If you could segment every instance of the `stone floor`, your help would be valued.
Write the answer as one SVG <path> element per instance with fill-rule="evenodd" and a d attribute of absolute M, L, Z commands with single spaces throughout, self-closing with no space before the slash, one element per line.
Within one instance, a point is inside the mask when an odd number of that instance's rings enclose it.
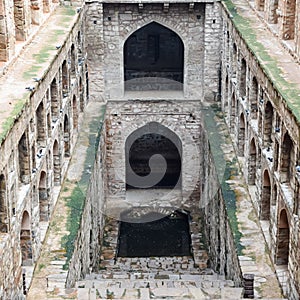
<path fill-rule="evenodd" d="M 17 56 L 8 62 L 0 64 L 0 103 L 1 107 L 0 116 L 0 135 L 3 125 L 8 117 L 12 117 L 16 107 L 20 107 L 20 102 L 24 103 L 29 100 L 30 92 L 27 87 L 36 88 L 40 83 L 33 78 L 42 78 L 48 70 L 49 64 L 58 53 L 57 45 L 62 45 L 67 37 L 78 16 L 74 12 L 74 8 L 70 7 L 58 7 L 48 18 L 45 23 L 39 29 L 35 28 L 27 41 L 17 45 Z M 51 28 L 51 34 L 49 34 L 49 28 Z M 40 57 L 47 57 L 47 59 L 43 59 Z"/>

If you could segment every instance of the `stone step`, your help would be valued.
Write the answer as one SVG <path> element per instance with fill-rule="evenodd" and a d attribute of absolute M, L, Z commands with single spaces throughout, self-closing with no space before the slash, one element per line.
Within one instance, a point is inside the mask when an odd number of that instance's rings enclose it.
<path fill-rule="evenodd" d="M 216 281 L 199 281 L 169 280 L 132 280 L 128 279 L 118 280 L 112 279 L 110 280 L 89 280 L 81 281 L 77 283 L 77 287 L 92 288 L 108 288 L 112 287 L 123 288 L 156 288 L 160 287 L 177 288 L 193 287 L 202 288 L 217 288 L 230 287 L 234 287 L 233 282 L 229 281 L 224 281 L 220 280 Z"/>
<path fill-rule="evenodd" d="M 199 300 L 218 299 L 228 299 L 233 300 L 242 299 L 243 292 L 243 288 L 210 288 L 204 289 L 192 287 L 188 288 L 170 288 L 166 287 L 152 288 L 123 288 L 112 287 L 108 288 L 77 288 L 77 298 L 75 299 L 82 300 L 111 299 L 124 299 L 130 300 L 139 299 L 143 300 L 156 299 L 195 299 Z M 72 296 L 76 293 L 72 289 Z M 68 292 L 66 289 L 65 293 L 67 296 Z"/>

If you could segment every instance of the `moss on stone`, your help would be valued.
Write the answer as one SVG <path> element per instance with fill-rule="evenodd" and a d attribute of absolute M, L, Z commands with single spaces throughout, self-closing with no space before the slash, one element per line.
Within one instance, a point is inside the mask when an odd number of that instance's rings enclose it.
<path fill-rule="evenodd" d="M 2 143 L 9 131 L 12 127 L 14 123 L 19 116 L 23 109 L 26 102 L 26 99 L 22 99 L 18 101 L 17 101 L 9 117 L 7 117 L 5 121 L 2 125 L 2 130 L 0 134 L 0 143 Z"/>
<path fill-rule="evenodd" d="M 227 9 L 231 16 L 232 21 L 243 39 L 247 45 L 253 56 L 255 56 L 260 66 L 266 75 L 286 102 L 290 110 L 292 111 L 298 122 L 300 122 L 300 91 L 296 84 L 289 82 L 285 79 L 282 71 L 277 62 L 275 58 L 271 57 L 268 53 L 265 47 L 257 40 L 257 36 L 255 32 L 251 26 L 251 22 L 242 16 L 238 13 L 237 9 L 231 0 L 223 0 L 223 3 Z"/>
<path fill-rule="evenodd" d="M 87 190 L 89 185 L 91 174 L 92 174 L 96 156 L 96 152 L 98 149 L 102 127 L 104 114 L 105 111 L 103 110 L 100 116 L 98 116 L 93 120 L 89 124 L 89 132 L 88 139 L 89 143 L 86 152 L 83 171 L 80 180 L 74 184 L 68 180 L 63 188 L 72 191 L 69 196 L 65 198 L 66 205 L 69 209 L 67 219 L 67 228 L 66 228 L 69 233 L 62 238 L 61 242 L 62 246 L 66 251 L 66 262 L 63 268 L 68 270 L 69 263 L 74 251 L 75 243 L 80 227 L 81 220 L 87 194 Z"/>

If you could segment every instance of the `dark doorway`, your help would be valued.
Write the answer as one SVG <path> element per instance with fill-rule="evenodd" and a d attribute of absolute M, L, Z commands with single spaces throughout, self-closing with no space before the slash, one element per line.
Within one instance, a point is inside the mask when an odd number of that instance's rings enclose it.
<path fill-rule="evenodd" d="M 153 122 L 139 129 L 129 136 L 126 142 L 126 189 L 139 188 L 145 189 L 154 188 L 165 188 L 172 189 L 176 187 L 181 188 L 181 142 L 177 135 L 162 125 Z"/>
<path fill-rule="evenodd" d="M 189 231 L 188 214 L 187 214 L 176 211 L 167 216 L 154 212 L 141 216 L 139 220 L 135 219 L 133 220 L 127 219 L 128 222 L 120 221 L 118 257 L 130 257 L 175 256 L 191 256 L 190 248 L 191 242 Z M 155 221 L 147 222 L 147 219 L 151 220 L 155 219 Z"/>
<path fill-rule="evenodd" d="M 169 29 L 157 23 L 153 22 L 132 33 L 126 41 L 124 47 L 124 70 L 125 90 L 182 90 L 183 76 L 184 48 L 182 41 L 176 33 Z"/>

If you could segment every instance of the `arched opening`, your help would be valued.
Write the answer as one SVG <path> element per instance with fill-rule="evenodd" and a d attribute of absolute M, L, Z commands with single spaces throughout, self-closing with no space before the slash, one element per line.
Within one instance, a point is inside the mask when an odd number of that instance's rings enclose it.
<path fill-rule="evenodd" d="M 72 44 L 71 49 L 70 55 L 71 57 L 70 64 L 71 62 L 70 72 L 72 77 L 76 76 L 75 75 L 76 68 L 75 65 L 76 57 L 75 52 L 75 48 L 74 44 Z"/>
<path fill-rule="evenodd" d="M 64 156 L 66 157 L 70 157 L 70 142 L 69 121 L 67 115 L 65 115 L 64 118 L 64 150 Z"/>
<path fill-rule="evenodd" d="M 255 185 L 256 177 L 256 169 L 257 161 L 256 163 L 257 158 L 257 154 L 256 145 L 254 138 L 251 141 L 249 150 L 248 169 L 248 184 L 251 185 Z"/>
<path fill-rule="evenodd" d="M 58 91 L 58 87 L 55 77 L 51 83 L 50 87 L 51 103 L 51 111 L 52 121 L 54 121 L 54 122 L 58 119 L 59 115 L 59 102 Z"/>
<path fill-rule="evenodd" d="M 268 101 L 265 107 L 264 127 L 264 142 L 267 144 L 271 144 L 272 140 L 271 137 L 272 137 L 273 119 L 273 108 L 272 104 Z"/>
<path fill-rule="evenodd" d="M 277 184 L 275 183 L 273 187 L 272 196 L 271 200 L 272 198 L 271 204 L 272 206 L 276 206 L 278 194 L 277 188 Z"/>
<path fill-rule="evenodd" d="M 80 112 L 83 112 L 84 110 L 84 93 L 82 81 L 82 79 L 80 76 L 79 81 L 79 89 L 80 105 Z"/>
<path fill-rule="evenodd" d="M 36 172 L 36 151 L 35 142 L 34 142 L 31 148 L 32 162 L 32 172 Z"/>
<path fill-rule="evenodd" d="M 51 137 L 52 134 L 52 130 L 51 117 L 49 112 L 47 115 L 47 131 L 48 137 Z"/>
<path fill-rule="evenodd" d="M 73 113 L 73 125 L 75 129 L 78 127 L 78 113 L 77 102 L 76 97 L 74 94 L 72 103 Z"/>
<path fill-rule="evenodd" d="M 184 46 L 182 40 L 175 32 L 160 24 L 153 22 L 139 29 L 129 36 L 124 45 L 124 72 L 125 90 L 182 90 L 184 59 Z"/>
<path fill-rule="evenodd" d="M 120 225 L 118 249 L 118 256 L 123 257 L 141 257 L 164 256 L 187 256 L 191 255 L 190 249 L 191 241 L 189 231 L 188 214 L 176 211 L 166 216 L 163 214 L 155 212 L 149 212 L 144 215 L 138 212 L 139 217 L 135 218 L 124 216 L 124 212 L 121 218 L 123 220 Z"/>
<path fill-rule="evenodd" d="M 85 77 L 86 86 L 85 84 L 86 97 L 86 103 L 88 103 L 89 99 L 89 79 L 88 72 L 86 72 Z M 86 65 L 86 69 L 87 71 L 87 66 Z"/>
<path fill-rule="evenodd" d="M 30 157 L 28 139 L 26 133 L 24 133 L 21 138 L 18 144 L 19 164 L 19 175 L 21 183 L 27 184 L 28 182 L 29 184 L 30 170 Z"/>
<path fill-rule="evenodd" d="M 6 182 L 5 178 L 3 174 L 1 174 L 0 177 L 0 233 L 7 233 L 8 231 L 8 220 L 7 209 L 6 190 Z"/>
<path fill-rule="evenodd" d="M 225 84 L 225 86 L 223 90 L 224 90 L 224 95 L 223 99 L 224 111 L 226 113 L 228 113 L 228 106 L 229 96 L 228 92 L 229 88 L 228 89 L 229 84 L 228 75 L 226 75 Z"/>
<path fill-rule="evenodd" d="M 45 144 L 46 140 L 45 115 L 45 111 L 43 103 L 41 102 L 38 107 L 36 111 L 36 118 L 37 122 L 36 122 L 37 140 L 38 146 L 40 146 L 44 147 L 47 145 Z"/>
<path fill-rule="evenodd" d="M 250 99 L 251 111 L 251 116 L 253 119 L 257 119 L 258 109 L 258 83 L 256 78 L 254 77 L 253 76 L 250 92 L 250 96 L 249 94 Z"/>
<path fill-rule="evenodd" d="M 246 97 L 246 78 L 247 68 L 245 59 L 242 59 L 241 61 L 241 65 L 240 82 L 240 97 Z"/>
<path fill-rule="evenodd" d="M 60 186 L 61 178 L 61 173 L 60 156 L 59 145 L 57 141 L 58 140 L 55 140 L 53 146 L 53 161 L 54 179 L 54 185 L 58 186 L 59 184 Z"/>
<path fill-rule="evenodd" d="M 275 138 L 274 147 L 274 156 L 273 160 L 274 164 L 274 170 L 277 171 L 278 171 L 278 167 L 279 165 L 278 161 L 279 151 L 279 144 Z"/>
<path fill-rule="evenodd" d="M 281 183 L 290 183 L 290 180 L 293 173 L 291 161 L 294 154 L 294 148 L 293 143 L 288 133 L 286 133 L 283 140 L 281 147 L 281 153 L 280 172 L 280 177 Z"/>
<path fill-rule="evenodd" d="M 69 92 L 69 79 L 68 68 L 66 60 L 64 60 L 62 66 L 62 83 L 63 97 L 67 97 Z"/>
<path fill-rule="evenodd" d="M 48 221 L 50 212 L 49 211 L 49 198 L 47 190 L 47 176 L 45 171 L 42 171 L 40 175 L 39 186 L 39 201 L 40 217 L 40 221 Z"/>
<path fill-rule="evenodd" d="M 270 217 L 270 212 L 271 192 L 271 185 L 270 178 L 268 170 L 265 170 L 263 176 L 263 184 L 262 191 L 261 204 L 261 208 L 260 219 L 269 221 Z"/>
<path fill-rule="evenodd" d="M 240 156 L 244 156 L 244 152 L 245 138 L 245 120 L 243 112 L 240 116 L 239 122 L 238 137 L 238 155 Z"/>
<path fill-rule="evenodd" d="M 181 188 L 181 163 L 182 145 L 178 136 L 172 131 L 160 124 L 155 122 L 151 122 L 132 133 L 127 139 L 125 147 L 126 155 L 126 185 L 127 189 L 131 189 L 136 188 L 140 189 L 159 188 L 164 188 L 168 189 Z"/>
<path fill-rule="evenodd" d="M 280 213 L 278 228 L 277 239 L 276 260 L 276 264 L 279 265 L 286 265 L 288 264 L 289 250 L 289 224 L 286 211 L 285 209 L 282 209 Z"/>
<path fill-rule="evenodd" d="M 236 97 L 234 92 L 233 91 L 231 98 L 231 115 L 230 122 L 231 128 L 230 126 L 231 131 L 234 131 L 235 130 L 235 126 L 236 120 L 235 122 L 236 114 Z"/>
<path fill-rule="evenodd" d="M 235 78 L 236 78 L 237 70 L 237 47 L 235 43 L 233 44 L 232 55 L 232 77 Z"/>
<path fill-rule="evenodd" d="M 25 0 L 14 0 L 14 13 L 15 33 L 15 37 L 17 41 L 24 41 L 26 40 L 25 23 L 24 1 Z"/>
<path fill-rule="evenodd" d="M 22 218 L 21 224 L 20 241 L 21 250 L 22 256 L 22 265 L 24 266 L 28 266 L 32 265 L 33 261 L 32 260 L 32 251 L 31 230 L 31 224 L 29 215 L 27 211 L 24 211 Z"/>

